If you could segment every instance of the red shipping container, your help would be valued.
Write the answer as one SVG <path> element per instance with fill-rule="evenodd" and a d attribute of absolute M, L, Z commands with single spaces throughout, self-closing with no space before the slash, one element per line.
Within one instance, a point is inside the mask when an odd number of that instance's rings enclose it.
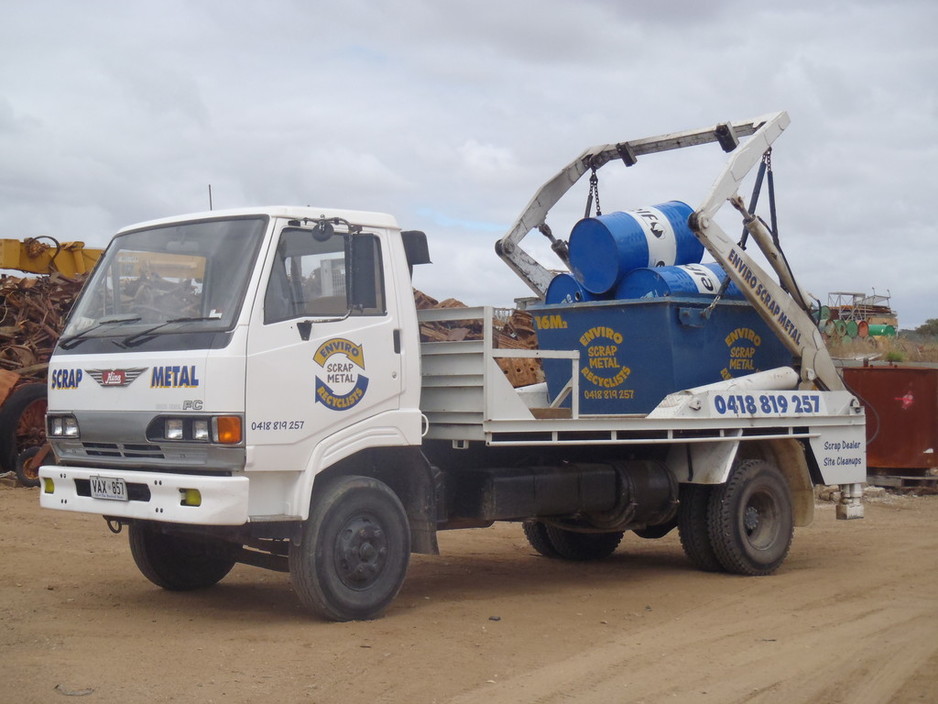
<path fill-rule="evenodd" d="M 850 390 L 858 396 L 865 407 L 867 416 L 868 466 L 872 469 L 895 469 L 924 471 L 938 466 L 938 365 L 903 366 L 889 365 L 860 366 L 843 368 L 845 382 Z"/>

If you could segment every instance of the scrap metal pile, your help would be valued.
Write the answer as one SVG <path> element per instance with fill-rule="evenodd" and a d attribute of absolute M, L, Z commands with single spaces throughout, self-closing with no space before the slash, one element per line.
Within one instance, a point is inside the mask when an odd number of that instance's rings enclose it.
<path fill-rule="evenodd" d="M 537 341 L 532 318 L 528 312 L 521 310 L 500 310 L 494 322 L 495 328 L 493 332 L 495 347 L 503 349 L 537 349 Z M 460 341 L 467 339 L 482 339 L 482 326 L 479 320 L 467 320 L 454 323 L 422 323 L 420 327 L 420 337 L 422 342 Z M 544 381 L 544 376 L 538 359 L 530 359 L 505 358 L 496 361 L 514 388 Z M 414 294 L 417 310 L 436 308 L 460 308 L 467 307 L 464 303 L 452 298 L 439 301 L 415 289 Z"/>
<path fill-rule="evenodd" d="M 74 278 L 70 278 L 57 274 L 34 278 L 0 277 L 0 370 L 17 373 L 21 382 L 32 381 L 44 382 L 49 358 L 64 325 L 65 319 L 81 288 L 85 277 L 81 275 Z"/>
<path fill-rule="evenodd" d="M 45 381 L 48 361 L 69 312 L 86 278 L 82 275 L 71 278 L 56 273 L 49 276 L 26 278 L 0 275 L 0 371 L 17 373 L 19 382 Z M 503 349 L 536 349 L 537 343 L 531 314 L 520 310 L 506 310 L 496 319 L 494 335 L 496 346 Z M 453 341 L 481 338 L 481 326 L 478 321 L 468 320 L 458 324 L 425 323 L 420 327 L 421 341 Z M 538 360 L 518 359 L 501 359 L 499 364 L 514 387 L 544 381 Z M 464 303 L 451 298 L 439 301 L 419 291 L 414 291 L 417 309 L 466 307 Z M 6 373 L 0 376 L 10 378 Z"/>

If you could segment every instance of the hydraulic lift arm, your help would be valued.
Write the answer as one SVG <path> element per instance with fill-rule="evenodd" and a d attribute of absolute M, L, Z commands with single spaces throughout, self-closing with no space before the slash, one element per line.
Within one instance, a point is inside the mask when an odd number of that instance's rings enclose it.
<path fill-rule="evenodd" d="M 538 190 L 506 235 L 496 243 L 496 252 L 536 294 L 542 297 L 555 273 L 543 266 L 519 245 L 532 230 L 538 229 L 552 240 L 554 250 L 564 259 L 564 248 L 553 239 L 545 220 L 549 211 L 587 171 L 599 169 L 610 161 L 621 158 L 627 167 L 634 165 L 639 156 L 718 141 L 725 151 L 731 151 L 737 146 L 739 137 L 753 135 L 768 118 L 758 118 L 753 120 L 721 124 L 714 127 L 673 133 L 619 143 L 593 146 L 584 151 Z"/>
<path fill-rule="evenodd" d="M 727 272 L 763 319 L 792 353 L 801 359 L 801 387 L 821 386 L 825 390 L 841 390 L 845 387 L 817 327 L 808 312 L 810 308 L 809 299 L 796 282 L 781 251 L 776 246 L 771 235 L 761 220 L 749 213 L 737 191 L 743 179 L 790 122 L 787 112 L 779 112 L 765 121 L 742 146 L 735 150 L 703 203 L 690 218 L 690 226 L 706 249 Z M 727 200 L 741 213 L 746 228 L 778 277 L 778 282 L 771 277 L 715 223 L 713 216 Z"/>
<path fill-rule="evenodd" d="M 691 217 L 690 226 L 704 246 L 738 286 L 757 311 L 793 354 L 801 358 L 801 384 L 805 387 L 819 386 L 829 390 L 844 389 L 843 383 L 827 351 L 820 333 L 808 313 L 808 298 L 795 281 L 784 258 L 761 220 L 749 213 L 737 192 L 740 184 L 790 122 L 787 112 L 778 112 L 750 120 L 721 124 L 711 127 L 588 148 L 539 189 L 506 235 L 496 243 L 496 252 L 538 296 L 542 297 L 555 273 L 542 265 L 519 245 L 521 240 L 536 228 L 551 239 L 554 251 L 565 261 L 565 243 L 554 238 L 545 220 L 548 212 L 587 171 L 595 170 L 615 159 L 622 159 L 626 166 L 633 166 L 641 155 L 715 142 L 732 155 L 704 202 Z M 714 215 L 728 200 L 741 213 L 746 228 L 780 279 L 776 282 L 714 222 Z M 740 137 L 750 137 L 741 145 Z"/>

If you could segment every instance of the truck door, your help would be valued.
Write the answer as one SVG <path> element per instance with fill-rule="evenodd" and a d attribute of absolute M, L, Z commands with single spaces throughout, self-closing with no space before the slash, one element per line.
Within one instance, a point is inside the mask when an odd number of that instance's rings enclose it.
<path fill-rule="evenodd" d="M 314 447 L 325 439 L 354 446 L 358 435 L 381 432 L 381 413 L 400 408 L 401 368 L 396 311 L 390 310 L 384 284 L 381 240 L 374 234 L 287 226 L 282 229 L 268 260 L 253 314 L 248 340 L 245 434 L 249 470 L 304 470 Z"/>

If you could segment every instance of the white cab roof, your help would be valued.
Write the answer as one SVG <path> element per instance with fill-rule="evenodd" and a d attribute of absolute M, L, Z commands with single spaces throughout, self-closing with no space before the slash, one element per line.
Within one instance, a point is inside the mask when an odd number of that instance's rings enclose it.
<path fill-rule="evenodd" d="M 256 207 L 209 211 L 180 215 L 143 222 L 121 228 L 121 232 L 185 221 L 257 215 L 300 220 L 304 218 L 314 219 L 339 217 L 354 224 L 370 227 L 398 229 L 397 219 L 388 214 L 364 211 L 331 209 L 305 206 L 260 206 Z"/>

